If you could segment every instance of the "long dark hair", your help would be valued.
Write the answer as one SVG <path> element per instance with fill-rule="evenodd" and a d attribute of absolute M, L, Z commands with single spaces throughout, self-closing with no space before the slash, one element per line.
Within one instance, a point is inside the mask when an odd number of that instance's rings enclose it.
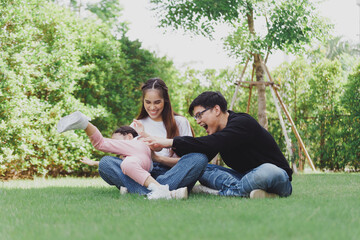
<path fill-rule="evenodd" d="M 159 90 L 160 94 L 164 100 L 164 106 L 163 110 L 161 114 L 163 123 L 164 123 L 166 130 L 167 134 L 167 138 L 174 138 L 174 137 L 179 135 L 179 130 L 177 125 L 175 121 L 174 115 L 179 115 L 173 111 L 168 92 L 168 89 L 164 81 L 159 78 L 153 78 L 148 80 L 143 84 L 141 88 L 142 92 L 142 106 L 139 114 L 137 117 L 138 120 L 143 119 L 149 116 L 144 106 L 144 98 L 147 90 L 154 89 Z"/>

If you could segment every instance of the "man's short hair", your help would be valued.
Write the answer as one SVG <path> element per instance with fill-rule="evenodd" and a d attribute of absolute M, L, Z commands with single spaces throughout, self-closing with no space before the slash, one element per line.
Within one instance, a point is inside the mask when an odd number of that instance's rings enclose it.
<path fill-rule="evenodd" d="M 131 133 L 134 138 L 138 136 L 138 134 L 132 127 L 128 126 L 123 126 L 119 128 L 114 131 L 113 134 L 117 133 L 121 133 L 120 134 L 125 136 L 126 135 L 130 133 Z"/>
<path fill-rule="evenodd" d="M 196 106 L 201 106 L 205 108 L 212 108 L 218 105 L 224 114 L 227 110 L 227 102 L 223 95 L 219 92 L 209 91 L 207 91 L 202 93 L 197 97 L 193 100 L 189 107 L 189 111 L 188 111 L 191 116 L 193 116 L 193 111 Z"/>

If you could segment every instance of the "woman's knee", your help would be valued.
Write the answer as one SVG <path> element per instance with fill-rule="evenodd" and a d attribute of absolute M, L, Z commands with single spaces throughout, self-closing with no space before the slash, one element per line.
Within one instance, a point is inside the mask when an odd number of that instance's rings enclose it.
<path fill-rule="evenodd" d="M 105 156 L 103 157 L 102 157 L 99 163 L 99 167 L 98 168 L 99 172 L 106 172 L 107 169 L 110 169 L 117 165 L 120 167 L 121 161 L 122 161 L 121 159 L 110 156 Z"/>
<path fill-rule="evenodd" d="M 182 161 L 188 161 L 188 164 L 192 164 L 195 167 L 204 168 L 206 167 L 208 163 L 208 159 L 206 155 L 201 153 L 190 153 L 185 155 L 179 160 Z"/>

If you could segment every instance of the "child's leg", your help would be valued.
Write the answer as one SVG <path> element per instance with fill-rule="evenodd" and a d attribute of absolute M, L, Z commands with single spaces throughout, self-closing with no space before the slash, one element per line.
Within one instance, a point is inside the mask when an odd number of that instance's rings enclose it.
<path fill-rule="evenodd" d="M 150 191 L 145 187 L 137 183 L 132 179 L 128 176 L 123 173 L 120 166 L 123 160 L 119 158 L 111 156 L 105 156 L 100 160 L 99 165 L 99 173 L 101 177 L 106 182 L 111 185 L 115 185 L 116 187 L 120 189 L 121 185 L 122 186 L 126 187 L 129 193 L 136 193 L 141 195 L 145 195 L 149 193 Z"/>
<path fill-rule="evenodd" d="M 145 180 L 144 185 L 145 187 L 149 187 L 150 184 L 160 185 L 150 174 L 149 177 Z"/>
<path fill-rule="evenodd" d="M 97 129 L 94 125 L 89 122 L 88 122 L 87 126 L 84 130 L 89 138 L 91 136 L 96 132 Z"/>
<path fill-rule="evenodd" d="M 78 129 L 84 129 L 87 127 L 88 123 L 91 119 L 83 114 L 79 111 L 77 111 L 60 119 L 57 125 L 57 131 L 61 133 L 66 131 Z"/>
<path fill-rule="evenodd" d="M 124 174 L 125 174 L 141 185 L 147 187 L 150 183 L 154 183 L 158 185 L 160 185 L 160 184 L 156 182 L 156 180 L 152 178 L 149 172 L 145 170 L 145 166 L 141 166 L 143 165 L 140 159 L 132 156 L 133 157 L 126 157 L 123 161 L 121 165 L 121 168 Z"/>
<path fill-rule="evenodd" d="M 169 185 L 163 185 L 159 184 L 141 164 L 145 164 L 141 160 L 135 157 L 126 157 L 122 163 L 121 168 L 124 174 L 128 176 L 138 183 L 148 188 L 152 192 L 147 195 L 149 199 L 169 199 L 173 198 L 182 199 L 186 199 L 188 196 L 187 188 L 186 187 L 171 191 L 169 189 Z"/>
<path fill-rule="evenodd" d="M 58 131 L 61 132 L 77 129 L 83 129 L 86 133 L 88 137 L 92 136 L 96 131 L 97 129 L 94 125 L 89 122 L 91 120 L 86 116 L 84 115 L 80 112 L 78 111 L 64 117 L 59 121 L 58 126 Z"/>

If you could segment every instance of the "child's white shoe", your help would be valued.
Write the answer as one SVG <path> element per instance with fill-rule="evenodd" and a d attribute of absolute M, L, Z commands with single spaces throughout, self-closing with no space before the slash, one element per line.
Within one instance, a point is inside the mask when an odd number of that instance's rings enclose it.
<path fill-rule="evenodd" d="M 251 190 L 250 197 L 251 199 L 255 199 L 268 198 L 276 198 L 280 196 L 274 193 L 270 193 L 265 191 L 261 189 L 256 189 L 252 191 Z"/>
<path fill-rule="evenodd" d="M 152 183 L 150 184 L 149 184 L 148 188 L 151 192 L 147 194 L 148 199 L 154 200 L 159 199 L 171 199 L 171 195 L 170 193 L 169 186 L 167 185 L 157 185 L 153 183 Z"/>
<path fill-rule="evenodd" d="M 120 189 L 119 190 L 121 195 L 124 195 L 128 193 L 128 189 L 126 187 L 120 186 Z"/>
<path fill-rule="evenodd" d="M 148 199 L 187 199 L 188 197 L 188 192 L 187 187 L 185 187 L 170 191 L 168 185 L 158 185 L 151 183 L 148 188 L 148 189 L 152 191 L 148 194 L 147 195 Z"/>
<path fill-rule="evenodd" d="M 188 197 L 188 191 L 187 187 L 182 187 L 184 188 L 181 188 L 174 190 L 170 192 L 171 196 L 171 198 L 176 199 L 187 199 Z"/>
<path fill-rule="evenodd" d="M 195 185 L 192 189 L 191 193 L 198 193 L 214 195 L 219 195 L 219 191 L 214 189 L 212 189 L 203 185 Z"/>
<path fill-rule="evenodd" d="M 57 131 L 60 133 L 70 130 L 80 129 L 84 129 L 87 127 L 88 123 L 91 119 L 85 115 L 80 112 L 81 111 L 77 111 L 60 119 L 57 125 Z"/>

